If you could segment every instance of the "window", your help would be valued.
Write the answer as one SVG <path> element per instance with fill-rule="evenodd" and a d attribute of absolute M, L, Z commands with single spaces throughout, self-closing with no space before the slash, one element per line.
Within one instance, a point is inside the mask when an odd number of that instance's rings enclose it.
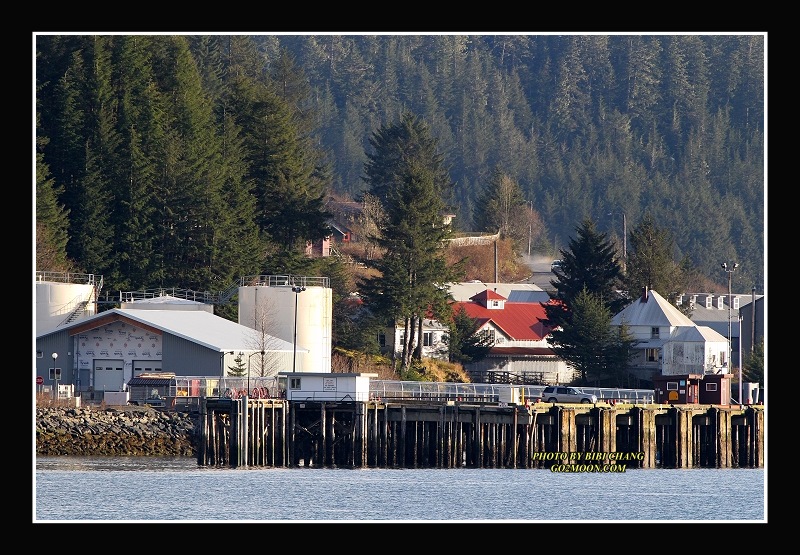
<path fill-rule="evenodd" d="M 651 330 L 651 338 L 659 338 L 660 334 L 660 328 L 658 327 L 652 327 Z"/>
<path fill-rule="evenodd" d="M 658 355 L 659 349 L 649 348 L 645 349 L 645 353 L 646 361 L 649 362 L 657 362 L 658 360 Z"/>
<path fill-rule="evenodd" d="M 495 344 L 495 334 L 493 329 L 484 329 L 477 334 L 480 339 L 491 344 Z"/>
<path fill-rule="evenodd" d="M 495 307 L 499 307 L 499 301 L 495 300 L 493 301 L 492 302 L 492 306 Z"/>
<path fill-rule="evenodd" d="M 713 308 L 713 297 L 712 295 L 708 295 L 706 298 L 705 308 L 709 309 Z"/>
<path fill-rule="evenodd" d="M 739 297 L 733 297 L 732 308 L 734 310 L 739 310 L 740 306 L 740 301 Z"/>
<path fill-rule="evenodd" d="M 298 390 L 301 389 L 301 378 L 297 377 L 291 377 L 289 381 L 289 385 L 290 389 L 294 390 Z"/>
<path fill-rule="evenodd" d="M 677 391 L 678 389 L 678 383 L 676 382 L 667 382 L 666 386 L 668 391 Z"/>
<path fill-rule="evenodd" d="M 433 332 L 424 332 L 423 335 L 423 346 L 429 347 L 433 345 Z"/>
<path fill-rule="evenodd" d="M 718 387 L 717 388 L 718 384 L 716 383 L 707 383 L 706 386 L 706 391 L 713 392 L 717 391 Z"/>

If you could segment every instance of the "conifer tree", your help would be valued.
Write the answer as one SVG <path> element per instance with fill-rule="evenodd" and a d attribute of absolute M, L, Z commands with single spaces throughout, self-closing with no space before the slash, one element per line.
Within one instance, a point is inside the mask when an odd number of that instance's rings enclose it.
<path fill-rule="evenodd" d="M 42 152 L 42 148 L 47 142 L 47 138 L 37 135 L 36 140 L 37 145 L 36 160 L 36 194 L 35 199 L 36 233 L 35 237 L 36 249 L 36 268 L 45 271 L 69 271 L 71 267 L 66 255 L 66 247 L 68 239 L 67 230 L 69 222 L 69 213 L 58 201 L 58 194 L 64 190 L 57 186 L 49 171 Z M 38 126 L 39 118 L 37 112 L 37 134 L 40 130 Z"/>
<path fill-rule="evenodd" d="M 572 321 L 573 305 L 576 298 L 585 291 L 595 296 L 612 315 L 616 314 L 627 304 L 627 300 L 618 293 L 621 277 L 621 269 L 614 255 L 614 248 L 605 234 L 598 231 L 593 221 L 587 219 L 576 229 L 578 238 L 571 238 L 567 249 L 560 250 L 562 262 L 560 269 L 556 269 L 556 279 L 550 282 L 556 292 L 552 302 L 545 305 L 548 323 L 551 328 L 568 325 Z"/>
<path fill-rule="evenodd" d="M 412 358 L 420 359 L 422 320 L 432 312 L 434 316 L 442 316 L 447 307 L 448 294 L 444 284 L 454 278 L 458 269 L 448 267 L 441 252 L 451 231 L 442 219 L 443 195 L 452 186 L 439 153 L 426 125 L 411 113 L 405 113 L 398 123 L 378 129 L 369 140 L 372 147 L 365 170 L 371 192 L 383 205 L 383 216 L 377 224 L 377 235 L 370 238 L 378 244 L 384 256 L 370 264 L 380 273 L 378 277 L 367 279 L 362 289 L 369 305 L 378 313 L 386 316 L 390 327 L 402 322 L 404 328 L 401 367 L 404 372 L 410 367 Z"/>
<path fill-rule="evenodd" d="M 656 291 L 674 304 L 678 295 L 686 292 L 686 285 L 682 267 L 680 261 L 675 261 L 675 246 L 671 235 L 665 230 L 657 227 L 653 218 L 650 214 L 646 214 L 630 233 L 627 264 L 627 272 L 624 278 L 625 287 L 630 297 L 635 297 L 643 287 Z"/>
<path fill-rule="evenodd" d="M 553 351 L 580 373 L 580 385 L 623 387 L 627 385 L 629 361 L 634 354 L 633 349 L 636 343 L 625 325 L 615 331 L 610 324 L 612 316 L 601 295 L 589 292 L 588 288 L 584 287 L 573 300 L 571 319 L 569 323 L 552 331 Z"/>

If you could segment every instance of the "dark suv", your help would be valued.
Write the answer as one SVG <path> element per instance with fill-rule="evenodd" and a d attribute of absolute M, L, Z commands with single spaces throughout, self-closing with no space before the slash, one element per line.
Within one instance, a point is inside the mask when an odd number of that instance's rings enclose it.
<path fill-rule="evenodd" d="M 543 391 L 541 396 L 544 402 L 559 403 L 597 403 L 597 397 L 592 394 L 587 394 L 575 387 L 563 386 L 548 386 Z"/>

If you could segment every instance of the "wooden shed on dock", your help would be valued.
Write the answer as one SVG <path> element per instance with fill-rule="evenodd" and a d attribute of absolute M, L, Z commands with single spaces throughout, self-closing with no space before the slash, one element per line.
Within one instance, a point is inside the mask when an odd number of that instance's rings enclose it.
<path fill-rule="evenodd" d="M 654 376 L 653 380 L 655 391 L 654 402 L 662 404 L 703 404 L 730 405 L 730 392 L 731 374 L 684 374 L 682 375 Z"/>

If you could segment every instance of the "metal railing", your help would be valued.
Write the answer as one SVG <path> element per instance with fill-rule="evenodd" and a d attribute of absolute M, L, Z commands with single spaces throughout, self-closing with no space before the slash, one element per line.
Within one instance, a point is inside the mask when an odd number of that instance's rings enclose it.
<path fill-rule="evenodd" d="M 241 286 L 293 286 L 297 285 L 305 287 L 316 286 L 330 288 L 330 277 L 315 277 L 291 275 L 256 275 L 242 277 L 240 282 Z"/>
<path fill-rule="evenodd" d="M 304 287 L 317 286 L 330 288 L 330 277 L 314 277 L 290 275 L 257 275 L 242 277 L 224 290 L 219 292 L 199 291 L 188 289 L 161 287 L 137 291 L 120 291 L 118 299 L 112 301 L 122 303 L 157 298 L 167 296 L 209 304 L 227 304 L 237 292 L 240 286 L 291 286 L 298 285 Z"/>
<path fill-rule="evenodd" d="M 36 282 L 53 282 L 64 283 L 85 284 L 96 285 L 95 274 L 76 273 L 68 272 L 58 272 L 36 271 Z M 100 276 L 100 284 L 102 284 L 102 276 Z"/>
<path fill-rule="evenodd" d="M 486 402 L 498 402 L 503 399 L 510 399 L 509 388 L 516 388 L 523 394 L 525 399 L 541 398 L 546 385 L 524 385 L 477 383 L 427 382 L 384 380 L 370 380 L 370 396 L 374 398 L 389 399 L 456 400 L 472 400 Z M 578 388 L 588 394 L 595 394 L 599 401 L 629 402 L 635 404 L 643 404 L 652 403 L 654 399 L 654 390 L 644 389 L 600 388 L 584 388 Z"/>

